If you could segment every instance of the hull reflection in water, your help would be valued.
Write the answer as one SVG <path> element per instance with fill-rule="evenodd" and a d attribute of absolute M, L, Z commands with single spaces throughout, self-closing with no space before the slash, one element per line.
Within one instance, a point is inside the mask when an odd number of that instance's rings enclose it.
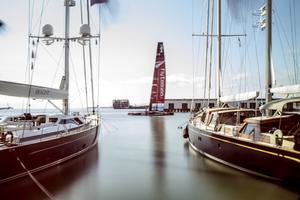
<path fill-rule="evenodd" d="M 150 120 L 151 124 L 152 144 L 152 150 L 154 166 L 154 186 L 158 192 L 157 193 L 159 199 L 166 199 L 162 197 L 164 197 L 165 184 L 165 169 L 166 165 L 165 140 L 165 118 L 163 117 L 151 117 Z"/>
<path fill-rule="evenodd" d="M 59 197 L 61 192 L 68 190 L 73 187 L 83 179 L 87 176 L 93 176 L 94 169 L 97 165 L 99 156 L 98 153 L 98 146 L 96 145 L 95 147 L 75 159 L 70 160 L 62 164 L 34 174 L 35 178 L 53 195 L 55 199 L 60 199 Z M 1 185 L 0 190 L 1 195 L 1 199 L 39 199 L 47 199 L 47 197 L 35 184 L 28 176 L 23 178 L 19 179 Z"/>

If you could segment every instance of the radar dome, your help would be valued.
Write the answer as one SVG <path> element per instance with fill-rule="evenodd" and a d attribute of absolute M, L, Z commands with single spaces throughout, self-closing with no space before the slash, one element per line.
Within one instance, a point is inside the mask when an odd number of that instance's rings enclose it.
<path fill-rule="evenodd" d="M 90 34 L 90 28 L 88 24 L 83 24 L 80 28 L 80 33 L 83 37 L 91 35 Z"/>
<path fill-rule="evenodd" d="M 52 25 L 48 24 L 47 24 L 43 26 L 42 30 L 43 34 L 45 37 L 49 37 L 53 35 L 53 29 Z"/>

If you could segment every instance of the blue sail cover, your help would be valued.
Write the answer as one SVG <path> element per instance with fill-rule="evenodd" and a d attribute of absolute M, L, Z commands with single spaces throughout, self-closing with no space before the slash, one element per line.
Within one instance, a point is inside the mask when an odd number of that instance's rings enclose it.
<path fill-rule="evenodd" d="M 95 4 L 107 3 L 109 1 L 107 0 L 91 0 L 91 6 L 93 6 Z"/>

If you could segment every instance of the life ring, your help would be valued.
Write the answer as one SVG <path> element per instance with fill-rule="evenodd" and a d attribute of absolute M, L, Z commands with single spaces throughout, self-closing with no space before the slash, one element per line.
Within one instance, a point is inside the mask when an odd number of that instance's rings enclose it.
<path fill-rule="evenodd" d="M 4 142 L 6 142 L 6 139 L 9 134 L 11 136 L 10 141 L 11 144 L 13 141 L 13 133 L 11 131 L 7 131 L 4 135 Z"/>

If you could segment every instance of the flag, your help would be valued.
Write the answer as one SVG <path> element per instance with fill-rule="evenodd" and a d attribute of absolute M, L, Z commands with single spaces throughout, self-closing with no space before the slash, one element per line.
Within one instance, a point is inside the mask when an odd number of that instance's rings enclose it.
<path fill-rule="evenodd" d="M 107 3 L 109 1 L 107 0 L 91 0 L 91 6 L 93 6 L 95 4 Z"/>

